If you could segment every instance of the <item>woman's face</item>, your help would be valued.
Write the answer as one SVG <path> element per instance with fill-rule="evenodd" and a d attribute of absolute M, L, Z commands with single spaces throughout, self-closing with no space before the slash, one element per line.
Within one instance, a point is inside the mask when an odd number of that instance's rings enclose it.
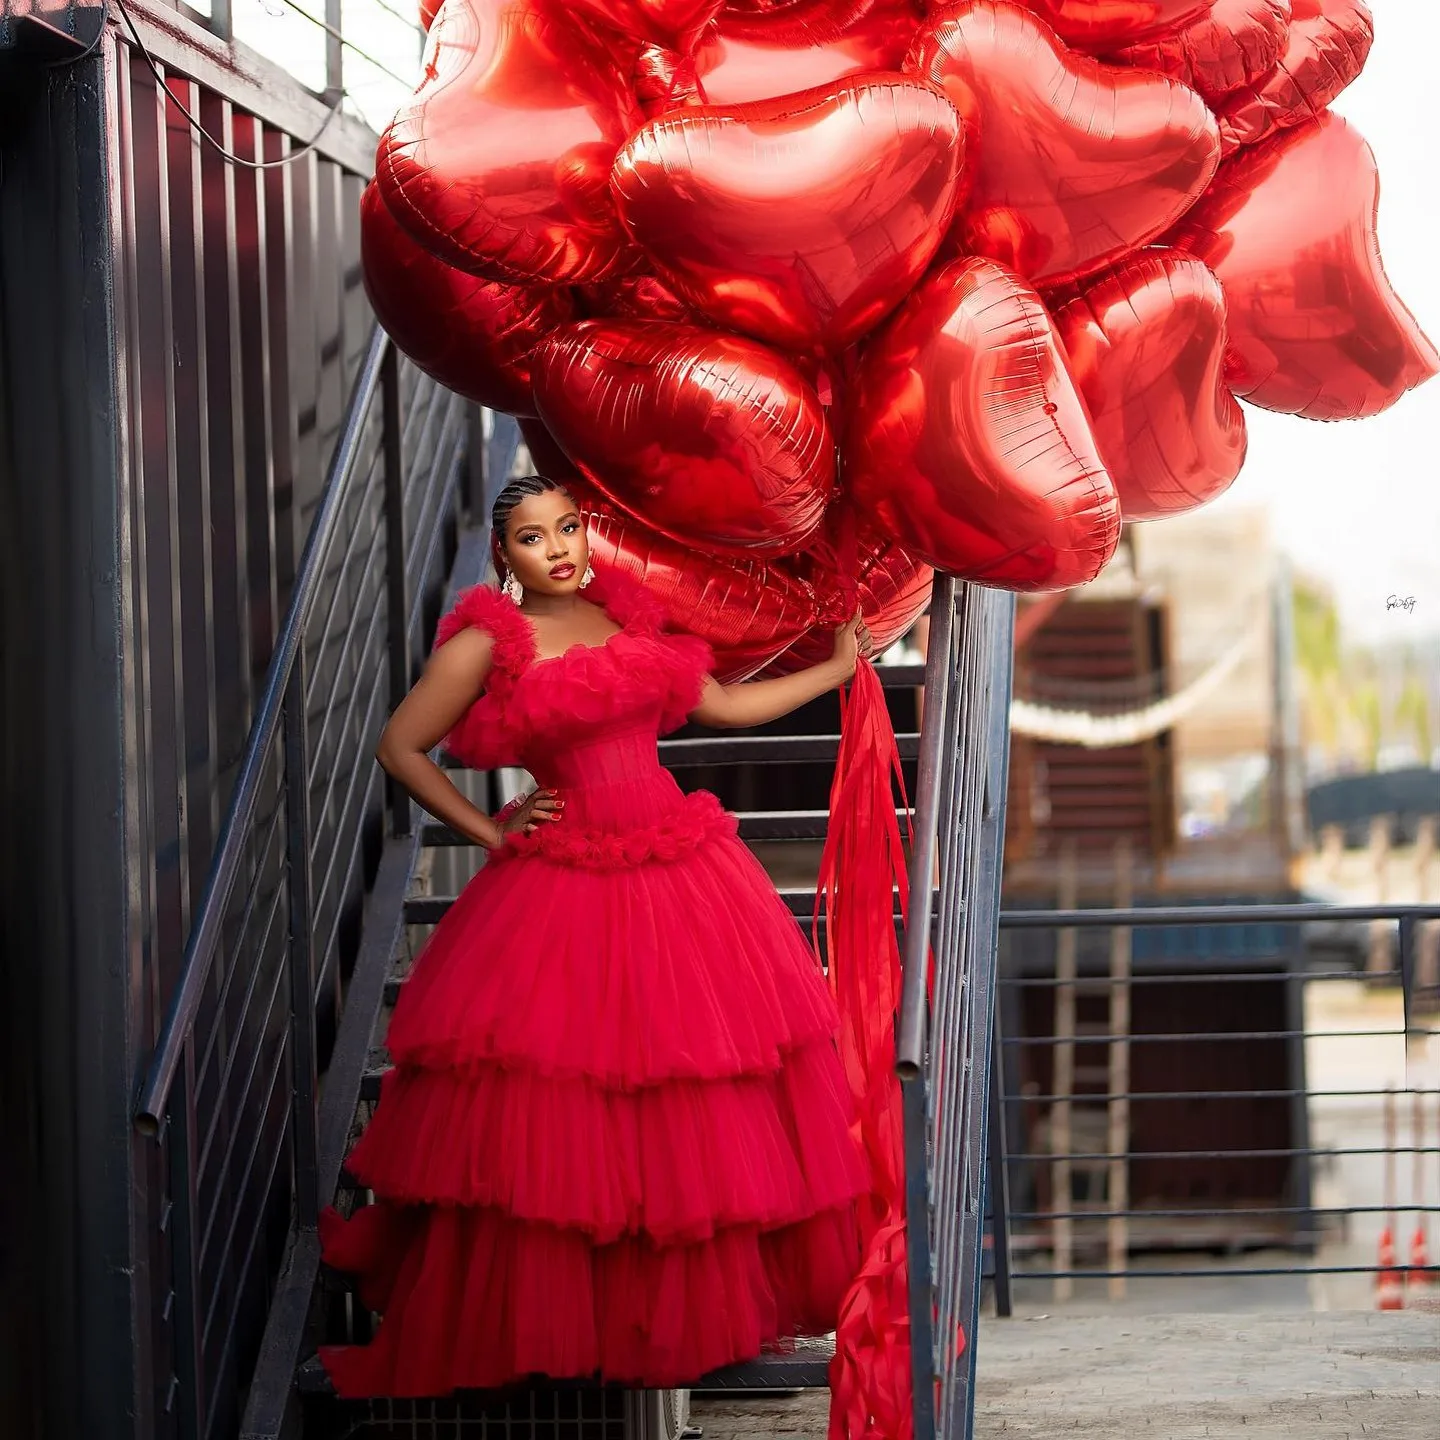
<path fill-rule="evenodd" d="M 503 548 L 506 563 L 526 592 L 557 596 L 573 593 L 579 586 L 589 562 L 588 543 L 584 525 L 573 500 L 560 489 L 525 498 L 510 514 L 506 527 Z"/>

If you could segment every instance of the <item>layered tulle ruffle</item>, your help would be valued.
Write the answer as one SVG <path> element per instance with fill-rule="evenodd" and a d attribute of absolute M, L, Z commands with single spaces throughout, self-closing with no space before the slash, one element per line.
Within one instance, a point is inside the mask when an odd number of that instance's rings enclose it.
<path fill-rule="evenodd" d="M 778 1338 L 830 1329 L 859 1249 L 852 1208 L 832 1211 L 792 1228 L 767 1233 L 739 1226 L 702 1243 L 661 1247 L 642 1237 L 598 1247 L 579 1231 L 516 1222 L 495 1209 L 454 1207 L 425 1209 L 381 1203 L 344 1222 L 331 1212 L 322 1217 L 322 1240 L 328 1262 L 363 1276 L 361 1301 L 386 1314 L 375 1340 L 366 1347 L 322 1347 L 321 1356 L 340 1395 L 439 1396 L 460 1389 L 497 1389 L 527 1376 L 588 1377 L 647 1387 L 679 1386 L 722 1366 L 754 1357 Z"/>
<path fill-rule="evenodd" d="M 853 1201 L 869 1184 L 851 1129 L 852 1101 L 834 1047 L 835 1005 L 798 926 L 732 828 L 705 823 L 674 853 L 588 869 L 535 851 L 481 871 L 437 929 L 402 993 L 387 1039 L 396 1066 L 347 1168 L 381 1200 L 348 1223 L 328 1213 L 323 1237 L 328 1264 L 357 1272 L 362 1299 L 385 1314 L 373 1343 L 322 1352 L 340 1394 L 423 1395 L 502 1385 L 533 1375 L 590 1376 L 654 1387 L 685 1382 L 798 1334 L 828 1331 L 859 1257 Z M 723 814 L 712 800 L 682 804 L 677 813 Z"/>
<path fill-rule="evenodd" d="M 777 1073 L 788 1055 L 818 1041 L 831 1041 L 839 1023 L 835 1004 L 801 931 L 755 858 L 735 838 L 722 835 L 662 863 L 653 859 L 626 869 L 586 869 L 538 856 L 481 870 L 437 929 L 401 995 L 386 1040 L 397 1064 L 455 1071 L 491 1064 L 559 1077 L 579 1076 L 611 1089 L 637 1088 L 675 1079 L 710 1080 Z"/>

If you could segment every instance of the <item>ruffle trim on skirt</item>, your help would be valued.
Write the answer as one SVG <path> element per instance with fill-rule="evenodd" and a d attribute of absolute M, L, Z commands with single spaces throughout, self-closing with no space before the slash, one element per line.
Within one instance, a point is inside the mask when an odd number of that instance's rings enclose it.
<path fill-rule="evenodd" d="M 587 1081 L 491 1067 L 469 1075 L 398 1068 L 386 1077 L 379 1107 L 346 1165 L 361 1184 L 394 1202 L 497 1207 L 521 1220 L 581 1231 L 599 1245 L 642 1233 L 660 1244 L 693 1243 L 740 1224 L 777 1229 L 852 1200 L 867 1187 L 863 1163 L 849 1132 L 853 1106 L 833 1045 L 827 1040 L 796 1052 L 777 1075 L 715 1082 L 677 1081 L 633 1092 L 608 1092 Z"/>
<path fill-rule="evenodd" d="M 738 822 L 712 794 L 702 791 L 686 796 L 674 814 L 653 825 L 617 833 L 546 824 L 529 834 L 513 834 L 487 860 L 490 867 L 509 859 L 539 855 L 560 864 L 590 870 L 621 870 L 651 863 L 671 862 L 718 838 L 738 836 Z"/>
<path fill-rule="evenodd" d="M 664 1081 L 774 1075 L 799 1049 L 836 1036 L 839 1024 L 835 1002 L 803 933 L 753 855 L 717 821 L 712 834 L 664 862 L 604 870 L 556 861 L 537 846 L 527 861 L 488 865 L 471 881 L 433 934 L 405 986 L 386 1035 L 396 1065 L 462 1072 L 489 1065 L 581 1078 L 612 1090 L 640 1088 Z M 709 813 L 734 826 L 712 798 Z"/>
<path fill-rule="evenodd" d="M 728 1229 L 699 1244 L 663 1247 L 633 1236 L 600 1248 L 576 1232 L 516 1222 L 495 1209 L 401 1207 L 383 1203 L 360 1210 L 349 1222 L 328 1210 L 320 1220 L 326 1264 L 356 1274 L 362 1303 L 385 1314 L 375 1339 L 365 1346 L 325 1346 L 319 1353 L 340 1396 L 440 1397 L 459 1389 L 496 1389 L 530 1377 L 587 1378 L 654 1388 L 684 1385 L 715 1369 L 750 1358 L 798 1334 L 823 1334 L 834 1328 L 840 1302 L 859 1261 L 858 1237 L 852 1208 L 826 1212 L 800 1225 L 765 1233 L 752 1226 Z"/>

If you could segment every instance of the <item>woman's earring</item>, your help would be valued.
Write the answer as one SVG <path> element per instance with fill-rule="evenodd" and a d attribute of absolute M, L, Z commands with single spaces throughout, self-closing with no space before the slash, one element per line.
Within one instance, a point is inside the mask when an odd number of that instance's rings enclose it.
<path fill-rule="evenodd" d="M 581 580 L 578 588 L 583 589 L 590 585 L 595 578 L 595 573 L 592 566 L 587 561 L 587 567 Z"/>
<path fill-rule="evenodd" d="M 523 589 L 514 572 L 507 572 L 502 585 L 502 592 L 514 603 L 519 607 L 523 598 Z"/>

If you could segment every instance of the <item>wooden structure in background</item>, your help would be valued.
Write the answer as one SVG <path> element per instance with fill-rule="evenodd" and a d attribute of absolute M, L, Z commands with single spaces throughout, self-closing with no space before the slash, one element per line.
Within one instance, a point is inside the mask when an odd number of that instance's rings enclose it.
<path fill-rule="evenodd" d="M 1006 865 L 1029 861 L 1057 863 L 1060 845 L 1071 839 L 1083 857 L 1097 852 L 1108 861 L 1117 840 L 1126 839 L 1140 855 L 1168 854 L 1175 831 L 1175 807 L 1168 735 L 1113 750 L 1091 750 L 1013 736 L 1006 839 Z M 1068 599 L 1037 626 L 1016 661 L 1016 695 L 1059 708 L 1101 708 L 1105 694 L 1117 695 L 1126 707 L 1139 707 L 1164 693 L 1166 611 L 1137 597 L 1098 601 Z"/>
<path fill-rule="evenodd" d="M 1229 1034 L 1301 1029 L 1300 936 L 1296 926 L 1251 926 L 1224 929 L 1013 932 L 1002 938 L 1001 1034 L 1022 1040 L 1006 1048 L 1009 1153 L 1047 1156 L 1011 1179 L 1018 1209 L 1042 1217 L 1015 1227 L 1015 1249 L 1050 1251 L 1054 1269 L 1126 1270 L 1135 1251 L 1307 1243 L 1304 1216 L 1234 1213 L 1308 1203 L 1308 1163 L 1272 1153 L 1308 1147 L 1305 1099 L 1282 1094 L 1304 1088 L 1303 1046 L 1296 1040 L 1236 1040 Z M 1094 750 L 1039 741 L 1012 735 L 1004 904 L 1006 909 L 1124 907 L 1152 903 L 1277 901 L 1295 898 L 1281 829 L 1178 839 L 1176 753 L 1170 734 L 1116 749 Z M 1171 692 L 1167 603 L 1137 586 L 1099 598 L 1068 597 L 1027 627 L 1020 611 L 1015 693 L 1040 705 L 1099 712 L 1141 708 Z M 1273 1092 L 1270 1098 L 1199 1098 L 1216 1089 Z M 1071 1277 L 1053 1281 L 1057 1302 L 1074 1292 Z M 1184 1045 L 1146 1041 L 1166 1034 L 1185 1034 Z M 1109 1279 L 1111 1298 L 1125 1295 L 1124 1277 Z M 1184 983 L 1208 972 L 1214 984 Z"/>

